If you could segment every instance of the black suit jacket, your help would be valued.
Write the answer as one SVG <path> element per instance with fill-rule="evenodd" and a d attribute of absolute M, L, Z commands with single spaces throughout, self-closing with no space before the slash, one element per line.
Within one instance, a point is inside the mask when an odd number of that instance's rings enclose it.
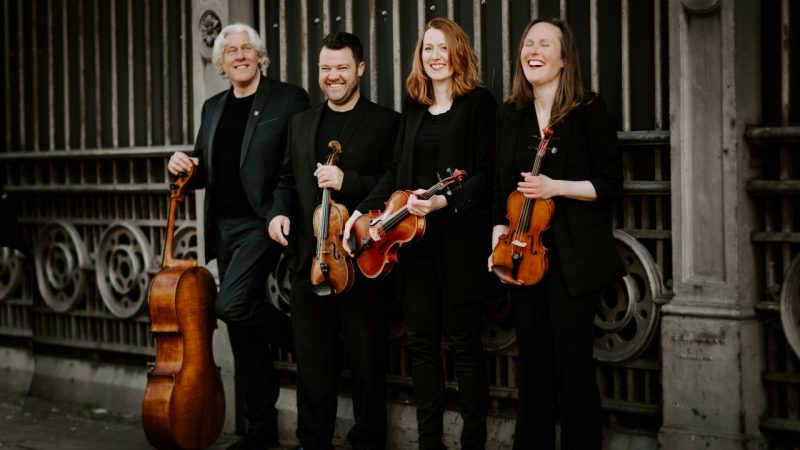
<path fill-rule="evenodd" d="M 279 173 L 286 145 L 287 127 L 290 119 L 295 113 L 307 109 L 309 105 L 308 94 L 301 88 L 262 77 L 258 85 L 239 154 L 240 175 L 245 194 L 254 212 L 261 217 L 265 217 L 272 205 L 272 192 L 277 185 Z M 205 215 L 205 226 L 206 260 L 213 259 L 216 254 L 212 230 L 214 220 L 209 210 L 214 192 L 214 168 L 210 163 L 213 159 L 213 152 L 223 150 L 213 148 L 214 136 L 222 115 L 228 95 L 233 95 L 232 88 L 219 93 L 205 101 L 201 115 L 201 124 L 195 143 L 193 155 L 201 160 L 197 172 L 189 188 L 207 188 L 204 207 Z"/>
<path fill-rule="evenodd" d="M 286 215 L 291 221 L 289 244 L 286 253 L 290 270 L 295 273 L 308 268 L 316 247 L 313 225 L 313 214 L 321 199 L 322 189 L 318 187 L 314 172 L 316 168 L 316 140 L 318 127 L 325 106 L 324 102 L 318 106 L 295 116 L 289 127 L 289 137 L 278 187 L 275 191 L 273 207 L 267 216 L 267 222 L 278 215 Z M 369 193 L 391 164 L 399 116 L 397 112 L 378 105 L 361 96 L 347 120 L 338 140 L 343 147 L 337 166 L 345 172 L 341 191 L 330 190 L 332 200 L 347 207 L 350 212 Z"/>
<path fill-rule="evenodd" d="M 555 212 L 551 222 L 555 250 L 557 250 L 570 295 L 579 295 L 604 287 L 626 274 L 616 248 L 612 233 L 611 202 L 622 193 L 622 162 L 618 148 L 614 121 L 607 112 L 605 103 L 596 95 L 587 103 L 577 107 L 555 128 L 549 151 L 545 157 L 549 159 L 546 171 L 541 172 L 551 178 L 576 181 L 589 180 L 597 192 L 597 201 L 583 201 L 560 197 L 554 197 Z M 507 102 L 501 109 L 498 128 L 497 183 L 493 208 L 493 224 L 509 224 L 506 215 L 506 201 L 511 192 L 516 189 L 521 173 L 530 171 L 534 161 L 539 130 L 538 120 L 532 105 L 519 110 Z"/>
<path fill-rule="evenodd" d="M 494 170 L 495 126 L 497 103 L 491 93 L 483 88 L 477 88 L 453 102 L 438 147 L 438 173 L 444 177 L 448 168 L 467 170 L 467 176 L 460 186 L 453 187 L 442 219 L 444 232 L 441 241 L 450 257 L 445 268 L 446 279 L 454 281 L 447 283 L 448 295 L 453 303 L 465 303 L 484 300 L 489 296 L 486 273 L 486 259 L 490 253 L 490 213 Z M 428 107 L 406 97 L 395 149 L 395 163 L 371 193 L 357 208 L 361 213 L 373 209 L 383 209 L 383 204 L 395 190 L 412 190 L 431 186 L 414 186 L 413 159 L 416 136 Z M 403 289 L 403 255 L 399 255 L 398 270 L 399 290 Z"/>

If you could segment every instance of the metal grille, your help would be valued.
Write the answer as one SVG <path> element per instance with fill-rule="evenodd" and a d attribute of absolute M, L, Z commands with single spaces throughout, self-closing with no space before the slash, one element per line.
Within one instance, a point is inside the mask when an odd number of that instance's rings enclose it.
<path fill-rule="evenodd" d="M 619 126 L 624 163 L 625 193 L 614 214 L 620 248 L 633 275 L 604 293 L 597 321 L 595 354 L 601 362 L 597 374 L 605 409 L 619 424 L 623 415 L 656 417 L 647 428 L 654 432 L 660 424 L 661 404 L 660 365 L 657 341 L 660 304 L 669 300 L 672 273 L 671 258 L 670 176 L 667 87 L 667 7 L 663 0 L 603 2 L 596 0 L 585 1 L 416 0 L 337 0 L 255 1 L 257 24 L 266 38 L 270 59 L 269 76 L 301 85 L 308 90 L 313 102 L 324 100 L 316 82 L 317 43 L 330 31 L 345 30 L 357 34 L 364 43 L 368 67 L 361 86 L 366 96 L 383 105 L 399 111 L 405 94 L 404 80 L 411 68 L 411 55 L 418 35 L 427 20 L 441 15 L 454 19 L 469 33 L 480 61 L 483 80 L 499 101 L 509 93 L 518 37 L 531 18 L 539 15 L 565 17 L 574 29 L 580 52 L 584 84 L 602 95 Z M 516 349 L 507 300 L 501 289 L 488 306 L 489 323 L 484 332 L 495 411 L 514 406 L 503 399 L 516 398 Z M 396 386 L 410 386 L 410 364 L 399 332 L 394 335 L 388 378 Z M 449 390 L 456 390 L 448 355 L 444 356 Z"/>
<path fill-rule="evenodd" d="M 760 169 L 760 176 L 748 182 L 747 189 L 756 204 L 760 219 L 750 238 L 759 258 L 757 278 L 762 299 L 758 305 L 763 317 L 766 330 L 766 368 L 763 374 L 767 401 L 767 411 L 762 420 L 762 430 L 769 436 L 775 436 L 776 432 L 792 432 L 796 443 L 800 429 L 800 306 L 800 195 L 800 117 L 798 79 L 800 72 L 795 63 L 800 46 L 800 30 L 795 26 L 800 9 L 794 2 L 784 0 L 765 2 L 762 7 L 762 84 L 763 126 L 748 129 L 745 137 L 751 148 L 751 165 Z"/>
<path fill-rule="evenodd" d="M 29 286 L 13 289 L 0 296 L 0 334 L 33 336 L 34 341 L 62 346 L 109 350 L 134 354 L 153 353 L 153 343 L 143 311 L 149 280 L 160 264 L 168 204 L 166 157 L 176 150 L 190 150 L 192 139 L 190 7 L 189 1 L 77 0 L 69 1 L 35 0 L 24 2 L 6 0 L 2 2 L 4 31 L 5 147 L 0 153 L 3 187 L 16 201 L 18 219 L 33 247 L 36 265 L 22 264 L 23 279 L 35 279 L 39 293 L 34 299 Z M 192 197 L 179 211 L 179 252 L 196 253 L 194 201 Z M 0 277 L 0 295 L 10 283 Z"/>

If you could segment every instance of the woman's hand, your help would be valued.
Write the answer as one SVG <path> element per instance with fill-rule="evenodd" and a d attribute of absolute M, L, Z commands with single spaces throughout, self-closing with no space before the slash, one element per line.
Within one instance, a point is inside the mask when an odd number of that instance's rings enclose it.
<path fill-rule="evenodd" d="M 518 182 L 517 190 L 523 194 L 526 198 L 537 199 L 541 198 L 546 199 L 561 195 L 560 190 L 560 180 L 554 180 L 544 175 L 533 176 L 530 172 L 522 172 L 523 181 Z"/>
<path fill-rule="evenodd" d="M 423 189 L 417 189 L 409 196 L 406 207 L 411 214 L 418 216 L 424 216 L 436 210 L 443 208 L 447 205 L 447 200 L 445 196 L 441 195 L 435 195 L 426 201 L 417 197 L 427 191 Z"/>
<path fill-rule="evenodd" d="M 509 233 L 509 226 L 504 224 L 498 224 L 493 227 L 492 232 L 491 247 L 493 251 L 498 244 L 500 236 Z M 491 272 L 493 267 L 492 260 L 493 254 L 490 254 L 487 261 L 488 265 L 488 271 Z"/>

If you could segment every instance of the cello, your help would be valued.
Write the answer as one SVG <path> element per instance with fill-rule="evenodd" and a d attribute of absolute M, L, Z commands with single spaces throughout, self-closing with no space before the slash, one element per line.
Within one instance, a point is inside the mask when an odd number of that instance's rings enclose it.
<path fill-rule="evenodd" d="M 338 295 L 349 291 L 353 286 L 355 274 L 352 262 L 342 246 L 342 236 L 344 224 L 350 218 L 346 207 L 331 200 L 330 188 L 323 188 L 321 204 L 315 209 L 313 220 L 314 235 L 317 239 L 316 253 L 312 260 L 310 277 L 313 291 L 319 296 Z M 326 165 L 335 165 L 342 150 L 339 141 L 333 140 L 327 144 L 332 150 L 326 161 Z"/>
<path fill-rule="evenodd" d="M 367 278 L 374 278 L 387 275 L 397 261 L 397 252 L 399 248 L 419 239 L 424 235 L 426 224 L 424 216 L 417 216 L 410 213 L 407 208 L 408 199 L 412 192 L 400 190 L 394 192 L 386 202 L 384 211 L 371 211 L 367 214 L 358 217 L 353 223 L 349 243 L 360 270 Z M 448 168 L 449 176 L 441 180 L 417 197 L 426 200 L 439 193 L 446 190 L 452 183 L 459 183 L 467 175 L 466 171 L 456 169 L 451 172 Z M 374 227 L 381 239 L 377 241 L 371 238 L 370 230 Z"/>
<path fill-rule="evenodd" d="M 531 199 L 515 189 L 507 198 L 507 217 L 510 223 L 509 232 L 501 236 L 492 253 L 492 271 L 503 283 L 515 285 L 534 285 L 544 277 L 548 268 L 547 248 L 542 244 L 541 233 L 548 229 L 555 210 L 553 199 Z M 535 176 L 539 175 L 542 159 L 546 153 L 553 131 L 547 127 L 543 133 L 543 137 L 539 143 L 531 174 Z"/>
<path fill-rule="evenodd" d="M 212 337 L 216 324 L 213 306 L 216 293 L 216 284 L 210 272 L 193 260 L 173 259 L 173 240 L 177 204 L 185 199 L 184 188 L 194 174 L 194 168 L 170 185 L 170 205 L 162 267 L 152 280 L 148 298 L 148 308 L 152 333 L 156 341 L 156 361 L 148 365 L 148 379 L 142 406 L 142 422 L 147 439 L 155 447 L 161 449 L 196 449 L 210 447 L 221 434 L 225 416 L 225 401 L 220 369 L 214 362 L 212 348 Z"/>

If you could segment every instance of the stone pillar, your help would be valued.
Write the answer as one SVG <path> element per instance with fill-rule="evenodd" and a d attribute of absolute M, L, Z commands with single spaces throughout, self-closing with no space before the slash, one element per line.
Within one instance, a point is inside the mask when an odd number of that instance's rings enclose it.
<path fill-rule="evenodd" d="M 754 282 L 755 264 L 750 236 L 756 216 L 755 208 L 745 191 L 746 180 L 753 175 L 749 162 L 749 150 L 743 138 L 745 126 L 760 123 L 760 3 L 747 0 L 669 0 L 670 68 L 670 98 L 674 299 L 663 308 L 662 333 L 663 399 L 664 422 L 659 434 L 661 449 L 753 449 L 765 447 L 759 432 L 759 419 L 765 407 L 765 395 L 760 376 L 763 364 L 761 326 L 754 310 L 759 295 Z"/>

